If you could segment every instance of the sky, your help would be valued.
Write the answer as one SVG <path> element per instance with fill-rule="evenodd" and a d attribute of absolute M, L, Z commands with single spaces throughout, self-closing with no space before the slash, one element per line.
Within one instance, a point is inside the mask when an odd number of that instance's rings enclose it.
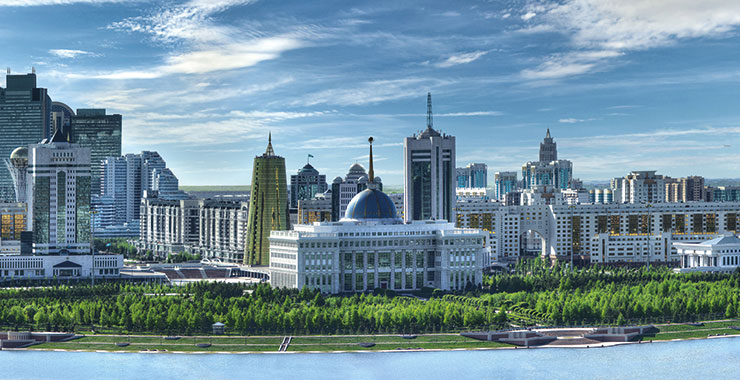
<path fill-rule="evenodd" d="M 654 170 L 669 176 L 703 175 L 708 178 L 740 178 L 740 1 L 731 0 L 392 1 L 195 0 L 158 2 L 110 0 L 0 0 L 0 63 L 18 74 L 36 70 L 39 86 L 48 88 L 51 98 L 75 108 L 103 108 L 123 115 L 123 152 L 158 150 L 183 185 L 238 185 L 250 183 L 253 157 L 264 152 L 270 130 L 276 153 L 285 157 L 288 175 L 298 172 L 312 154 L 311 164 L 330 179 L 344 175 L 355 161 L 367 166 L 367 137 L 374 136 L 375 171 L 388 186 L 403 184 L 403 138 L 426 128 L 426 93 L 432 92 L 435 129 L 456 136 L 458 167 L 474 161 L 487 163 L 491 182 L 494 171 L 520 171 L 522 163 L 536 160 L 539 145 L 548 127 L 558 144 L 559 158 L 573 160 L 574 176 L 586 181 L 608 180 L 635 170 Z"/>

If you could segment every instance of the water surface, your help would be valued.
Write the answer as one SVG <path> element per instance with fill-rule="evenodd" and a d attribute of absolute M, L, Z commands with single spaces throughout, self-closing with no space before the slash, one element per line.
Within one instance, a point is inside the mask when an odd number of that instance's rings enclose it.
<path fill-rule="evenodd" d="M 67 379 L 146 379 L 167 380 L 200 379 L 209 380 L 232 379 L 396 379 L 491 379 L 532 378 L 571 379 L 735 379 L 740 377 L 740 337 L 677 342 L 647 343 L 604 348 L 576 349 L 553 348 L 479 351 L 366 353 L 318 354 L 160 354 L 18 351 L 0 351 L 0 379 L 42 379 L 46 380 Z"/>

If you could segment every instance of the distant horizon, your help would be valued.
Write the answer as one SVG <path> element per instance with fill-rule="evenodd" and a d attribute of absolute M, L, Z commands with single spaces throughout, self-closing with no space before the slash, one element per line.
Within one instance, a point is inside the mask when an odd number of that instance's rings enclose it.
<path fill-rule="evenodd" d="M 286 158 L 288 175 L 300 168 L 309 153 L 314 166 L 328 176 L 343 176 L 354 161 L 367 162 L 366 138 L 375 137 L 376 172 L 386 183 L 403 183 L 402 139 L 426 127 L 426 92 L 432 92 L 435 129 L 457 137 L 457 166 L 477 161 L 486 163 L 492 171 L 518 171 L 524 162 L 536 160 L 538 147 L 548 127 L 557 143 L 560 157 L 573 161 L 573 176 L 586 181 L 617 177 L 644 167 L 672 177 L 699 175 L 709 178 L 740 176 L 740 112 L 735 101 L 740 97 L 740 1 L 715 1 L 698 6 L 693 2 L 558 0 L 495 2 L 398 1 L 312 2 L 289 0 L 278 3 L 254 0 L 124 2 L 117 0 L 0 0 L 0 39 L 3 43 L 3 65 L 16 73 L 27 73 L 35 66 L 39 87 L 48 88 L 52 99 L 76 108 L 100 108 L 123 115 L 123 152 L 158 151 L 183 184 L 250 183 L 253 157 L 263 152 L 271 130 L 276 153 Z"/>

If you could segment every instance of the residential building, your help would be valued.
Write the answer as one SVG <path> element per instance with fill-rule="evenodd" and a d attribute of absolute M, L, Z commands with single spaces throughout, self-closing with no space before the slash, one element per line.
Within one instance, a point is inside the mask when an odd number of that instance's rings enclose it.
<path fill-rule="evenodd" d="M 661 175 L 657 175 L 655 171 L 634 171 L 616 182 L 621 182 L 615 190 L 620 193 L 619 200 L 622 203 L 661 203 L 666 201 L 666 177 Z"/>
<path fill-rule="evenodd" d="M 494 175 L 494 195 L 495 199 L 503 201 L 508 193 L 519 190 L 517 175 L 517 173 L 513 171 L 508 171 L 506 172 L 496 172 Z"/>
<path fill-rule="evenodd" d="M 300 200 L 298 202 L 298 213 L 297 224 L 312 224 L 315 222 L 327 222 L 332 221 L 332 196 L 333 194 L 331 190 L 327 190 L 327 192 L 315 195 L 312 199 Z"/>
<path fill-rule="evenodd" d="M 431 99 L 431 94 L 427 95 L 427 129 L 404 140 L 404 217 L 405 221 L 420 220 L 443 220 L 454 221 L 455 194 L 456 182 L 454 167 L 456 158 L 454 136 L 442 134 L 433 128 L 433 121 Z"/>
<path fill-rule="evenodd" d="M 21 75 L 15 75 L 7 74 L 6 79 L 6 88 L 0 87 L 0 157 L 4 159 L 10 156 L 12 151 L 19 147 L 27 147 L 31 144 L 36 144 L 45 139 L 49 139 L 53 133 L 51 116 L 52 110 L 52 101 L 47 93 L 47 89 L 37 87 L 36 73 Z M 10 172 L 0 167 L 0 199 L 13 202 L 17 199 L 14 189 L 13 182 Z"/>
<path fill-rule="evenodd" d="M 482 163 L 471 163 L 465 167 L 460 168 L 456 168 L 456 180 L 458 188 L 487 188 L 487 173 L 488 169 L 486 164 Z"/>
<path fill-rule="evenodd" d="M 288 207 L 288 199 L 285 166 L 285 158 L 276 155 L 272 147 L 270 134 L 265 154 L 255 157 L 253 167 L 250 203 L 244 259 L 244 264 L 252 266 L 269 266 L 269 237 L 271 231 L 288 230 L 290 226 Z"/>
<path fill-rule="evenodd" d="M 303 168 L 299 170 L 297 174 L 291 175 L 290 194 L 290 207 L 294 209 L 298 207 L 298 202 L 302 200 L 308 200 L 313 198 L 316 194 L 323 193 L 328 189 L 326 181 L 326 176 L 321 174 L 308 162 Z"/>
<path fill-rule="evenodd" d="M 100 194 L 101 190 L 101 181 L 103 169 L 103 161 L 109 157 L 117 157 L 121 156 L 122 132 L 122 116 L 119 114 L 107 115 L 105 109 L 77 109 L 76 114 L 70 115 L 70 128 L 69 141 L 91 149 L 91 186 L 93 194 Z"/>

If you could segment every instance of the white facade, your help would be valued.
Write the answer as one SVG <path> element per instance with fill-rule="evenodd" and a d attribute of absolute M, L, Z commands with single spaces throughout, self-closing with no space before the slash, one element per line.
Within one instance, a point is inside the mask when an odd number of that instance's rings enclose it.
<path fill-rule="evenodd" d="M 40 256 L 0 255 L 0 281 L 19 280 L 64 279 L 81 279 L 90 278 L 93 272 L 96 278 L 116 278 L 120 276 L 120 271 L 123 267 L 123 255 L 78 255 Z"/>
<path fill-rule="evenodd" d="M 733 235 L 729 235 L 698 243 L 675 243 L 673 244 L 680 258 L 681 267 L 676 270 L 682 272 L 734 272 L 740 265 L 740 239 Z"/>
<path fill-rule="evenodd" d="M 485 233 L 475 229 L 459 229 L 444 221 L 416 221 L 409 224 L 389 224 L 345 221 L 330 223 L 315 223 L 311 225 L 296 225 L 292 231 L 272 231 L 270 238 L 270 260 L 271 282 L 273 286 L 299 289 L 303 287 L 317 288 L 326 293 L 359 292 L 382 288 L 404 291 L 418 290 L 424 287 L 446 289 L 464 289 L 468 283 L 476 285 L 481 283 L 484 260 L 484 247 Z"/>
<path fill-rule="evenodd" d="M 661 175 L 656 175 L 656 171 L 634 171 L 617 182 L 621 182 L 614 190 L 619 193 L 616 201 L 624 203 L 637 203 L 641 204 L 652 203 L 661 203 L 666 201 L 666 178 Z"/>
<path fill-rule="evenodd" d="M 533 233 L 541 239 L 542 255 L 562 260 L 569 260 L 572 252 L 575 259 L 595 263 L 620 263 L 679 262 L 680 256 L 672 245 L 676 242 L 697 242 L 735 232 L 740 224 L 740 202 L 713 202 L 661 203 L 652 205 L 628 204 L 531 205 L 517 206 L 500 206 L 493 202 L 457 203 L 457 226 L 463 228 L 479 228 L 490 232 L 496 241 L 497 254 L 491 254 L 504 261 L 517 260 L 523 252 L 523 242 Z"/>
<path fill-rule="evenodd" d="M 51 141 L 45 141 L 40 144 L 31 145 L 29 151 L 29 163 L 27 179 L 29 231 L 33 231 L 33 254 L 57 254 L 66 251 L 73 254 L 84 254 L 90 252 L 90 231 L 91 227 L 90 212 L 90 148 L 66 142 L 59 134 L 55 134 Z"/>

